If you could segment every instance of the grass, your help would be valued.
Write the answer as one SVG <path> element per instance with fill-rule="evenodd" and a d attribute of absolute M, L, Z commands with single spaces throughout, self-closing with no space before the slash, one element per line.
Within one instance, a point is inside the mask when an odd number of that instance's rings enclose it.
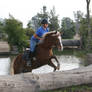
<path fill-rule="evenodd" d="M 54 47 L 53 52 L 55 55 L 72 55 L 73 54 L 73 50 L 71 49 L 72 50 L 68 49 L 64 49 L 63 51 L 58 51 L 56 47 L 55 49 Z"/>
<path fill-rule="evenodd" d="M 87 85 L 74 86 L 70 87 L 60 89 L 48 91 L 39 91 L 42 92 L 92 92 L 92 84 L 89 84 Z"/>

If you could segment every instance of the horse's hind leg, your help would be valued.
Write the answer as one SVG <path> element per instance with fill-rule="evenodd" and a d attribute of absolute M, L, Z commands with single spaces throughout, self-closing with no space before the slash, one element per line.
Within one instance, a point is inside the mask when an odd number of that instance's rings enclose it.
<path fill-rule="evenodd" d="M 53 72 L 55 72 L 57 68 L 52 62 L 51 60 L 48 64 L 50 66 L 54 68 Z"/>

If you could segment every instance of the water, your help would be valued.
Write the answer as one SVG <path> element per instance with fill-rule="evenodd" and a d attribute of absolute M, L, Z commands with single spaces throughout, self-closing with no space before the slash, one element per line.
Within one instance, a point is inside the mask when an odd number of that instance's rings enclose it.
<path fill-rule="evenodd" d="M 74 56 L 66 55 L 67 56 L 63 55 L 65 56 L 57 56 L 58 59 L 60 63 L 60 70 L 58 71 L 62 71 L 69 70 L 81 67 L 83 67 L 83 63 L 82 65 L 83 60 L 80 58 L 78 58 Z M 9 57 L 2 57 L 4 58 L 0 57 L 0 75 L 9 75 L 10 73 L 11 60 L 13 60 Z M 34 69 L 32 72 L 36 74 L 41 73 L 46 73 L 53 72 L 53 68 L 47 65 L 46 65 L 44 66 L 43 66 L 37 69 Z M 56 64 L 56 63 L 53 59 L 54 64 Z"/>
<path fill-rule="evenodd" d="M 58 59 L 60 63 L 60 70 L 56 70 L 58 71 L 62 71 L 69 70 L 77 68 L 85 66 L 83 64 L 83 60 L 80 58 L 76 58 L 78 57 L 67 55 L 68 56 L 63 55 L 65 56 L 57 56 Z M 46 65 L 44 66 L 43 66 L 39 68 L 32 71 L 32 72 L 37 74 L 40 73 L 48 73 L 53 71 L 53 68 L 47 65 Z M 56 63 L 54 61 L 53 59 L 53 61 L 56 66 Z"/>
<path fill-rule="evenodd" d="M 9 57 L 2 57 L 4 58 L 0 58 L 0 75 L 6 75 L 10 74 L 10 63 L 11 61 Z"/>

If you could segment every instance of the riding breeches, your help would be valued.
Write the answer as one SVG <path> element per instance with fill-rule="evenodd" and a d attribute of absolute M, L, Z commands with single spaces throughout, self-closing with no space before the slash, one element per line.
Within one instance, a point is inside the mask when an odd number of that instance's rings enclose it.
<path fill-rule="evenodd" d="M 30 51 L 33 52 L 34 52 L 37 42 L 35 40 L 31 39 L 30 42 Z"/>

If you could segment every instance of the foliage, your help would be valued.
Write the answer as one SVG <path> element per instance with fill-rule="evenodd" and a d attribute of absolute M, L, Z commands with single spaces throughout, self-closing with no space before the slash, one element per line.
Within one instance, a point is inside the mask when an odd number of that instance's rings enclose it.
<path fill-rule="evenodd" d="M 56 30 L 60 29 L 59 28 L 59 23 L 58 16 L 56 14 L 55 7 L 52 7 L 54 8 L 50 11 L 49 20 L 49 27 L 51 31 Z"/>
<path fill-rule="evenodd" d="M 77 30 L 81 38 L 82 46 L 83 49 L 87 50 L 89 43 L 90 43 L 92 49 L 92 39 L 91 41 L 92 37 L 92 33 L 91 31 L 89 35 L 89 32 L 91 29 L 92 31 L 92 27 L 90 26 L 91 27 L 89 31 L 89 29 L 88 22 L 87 14 L 85 17 L 84 14 L 80 11 L 75 12 L 77 13 L 74 12 L 75 19 L 76 25 L 76 32 Z M 92 18 L 90 18 L 90 23 L 92 26 Z M 91 49 L 90 48 L 90 50 L 91 50 Z"/>
<path fill-rule="evenodd" d="M 61 29 L 63 33 L 62 38 L 66 39 L 70 39 L 73 38 L 74 34 L 75 36 L 75 28 L 73 20 L 69 19 L 71 18 L 66 17 L 62 19 L 62 24 L 61 22 L 62 26 L 61 24 L 62 28 Z"/>
<path fill-rule="evenodd" d="M 88 33 L 87 40 L 86 50 L 89 52 L 91 49 L 92 51 L 92 32 L 90 22 L 90 11 L 89 7 L 90 3 L 91 0 L 86 0 L 87 8 L 86 6 L 87 14 L 87 26 L 88 30 L 87 28 Z"/>
<path fill-rule="evenodd" d="M 88 29 L 87 18 L 81 18 L 80 22 L 80 26 L 79 33 L 81 37 L 82 43 L 82 48 L 85 49 L 87 48 L 88 42 L 88 38 L 89 34 L 88 33 Z M 90 18 L 90 24 L 92 25 L 92 18 Z M 92 37 L 92 33 L 91 35 L 90 33 L 91 37 L 90 40 Z M 91 43 L 92 45 L 92 41 L 91 39 Z M 92 26 L 91 28 L 92 31 Z"/>
<path fill-rule="evenodd" d="M 80 20 L 83 18 L 84 14 L 80 11 L 76 11 L 78 12 L 74 12 L 75 24 L 76 35 L 77 34 L 79 34 L 80 22 Z"/>
<path fill-rule="evenodd" d="M 4 32 L 3 31 L 3 24 L 1 20 L 0 22 L 0 33 Z"/>
<path fill-rule="evenodd" d="M 88 31 L 87 28 L 87 22 L 86 18 L 82 18 L 80 21 L 80 26 L 79 33 L 81 37 L 82 43 L 82 48 L 86 48 L 87 42 Z"/>
<path fill-rule="evenodd" d="M 50 10 L 50 14 L 48 11 L 47 13 L 47 9 L 46 6 L 43 6 L 43 8 L 41 12 L 36 14 L 36 15 L 32 17 L 32 18 L 28 23 L 28 27 L 30 27 L 34 30 L 37 30 L 40 25 L 41 27 L 41 20 L 45 18 L 46 19 L 49 21 L 49 27 L 51 31 L 56 30 L 60 29 L 59 28 L 59 22 L 58 17 L 55 13 L 55 7 L 52 7 L 54 8 Z"/>
<path fill-rule="evenodd" d="M 74 14 L 75 21 L 78 22 L 82 19 L 84 15 L 81 11 L 76 11 L 78 12 L 73 12 Z"/>
<path fill-rule="evenodd" d="M 29 26 L 34 30 L 36 31 L 41 24 L 41 20 L 45 18 L 48 20 L 48 14 L 46 6 L 43 6 L 43 8 L 41 12 L 36 14 L 36 15 L 32 17 L 32 19 L 28 22 L 28 26 Z"/>
<path fill-rule="evenodd" d="M 26 37 L 25 32 L 22 26 L 22 23 L 14 18 L 15 17 L 10 16 L 10 18 L 9 19 L 5 19 L 5 24 L 4 29 L 5 31 L 8 35 L 8 41 L 11 47 L 12 46 L 14 45 L 17 46 L 19 51 L 21 52 L 23 49 L 23 47 L 26 47 L 27 43 L 27 35 Z"/>
<path fill-rule="evenodd" d="M 7 36 L 4 31 L 4 20 L 0 20 L 0 39 L 2 40 L 6 40 L 7 38 Z"/>
<path fill-rule="evenodd" d="M 34 30 L 31 28 L 27 28 L 26 27 L 25 32 L 28 37 L 28 39 L 30 39 L 34 33 Z"/>

